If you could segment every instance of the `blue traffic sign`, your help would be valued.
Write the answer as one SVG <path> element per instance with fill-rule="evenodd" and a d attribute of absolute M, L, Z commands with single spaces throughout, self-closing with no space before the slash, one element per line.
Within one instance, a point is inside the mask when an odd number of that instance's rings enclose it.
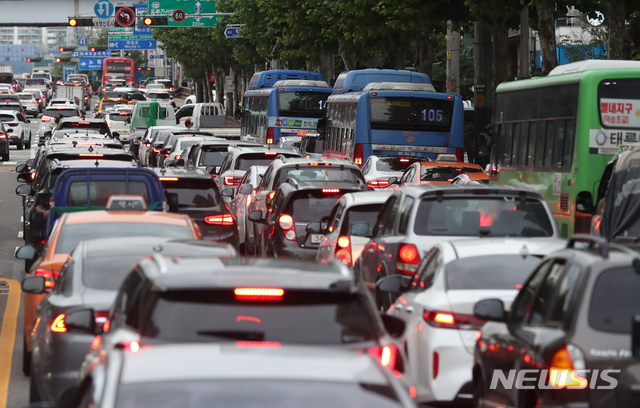
<path fill-rule="evenodd" d="M 108 0 L 97 0 L 94 7 L 94 11 L 97 17 L 102 19 L 106 19 L 110 17 L 114 12 L 114 5 Z"/>
<path fill-rule="evenodd" d="M 78 65 L 80 70 L 98 70 L 102 69 L 102 67 L 103 59 L 99 58 L 81 58 Z"/>
<path fill-rule="evenodd" d="M 135 8 L 136 16 L 136 21 L 133 27 L 133 35 L 148 36 L 152 36 L 152 31 L 151 27 L 145 26 L 144 27 L 143 18 L 148 12 L 148 4 L 134 4 L 133 7 Z"/>
<path fill-rule="evenodd" d="M 77 67 L 74 65 L 63 65 L 63 80 L 66 81 L 69 75 L 78 73 L 77 72 Z"/>
<path fill-rule="evenodd" d="M 163 54 L 151 54 L 153 55 L 149 55 L 149 59 L 164 59 L 167 57 Z"/>
<path fill-rule="evenodd" d="M 85 37 L 80 37 L 78 40 L 78 45 L 81 46 L 86 46 L 88 43 L 88 39 Z"/>
<path fill-rule="evenodd" d="M 239 38 L 241 37 L 240 33 L 241 27 L 235 26 L 227 26 L 225 29 L 224 33 L 226 38 Z"/>
<path fill-rule="evenodd" d="M 77 51 L 77 50 L 72 52 L 71 56 L 73 57 L 71 58 L 102 58 L 111 57 L 111 52 L 110 50 L 102 51 L 97 51 L 93 52 L 89 51 Z"/>
<path fill-rule="evenodd" d="M 129 50 L 152 49 L 157 49 L 157 40 L 118 40 L 116 41 L 109 41 L 108 45 L 110 50 Z"/>

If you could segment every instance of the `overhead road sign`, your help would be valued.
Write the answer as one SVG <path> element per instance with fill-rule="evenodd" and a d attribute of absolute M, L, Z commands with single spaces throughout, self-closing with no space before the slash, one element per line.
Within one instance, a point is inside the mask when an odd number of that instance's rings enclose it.
<path fill-rule="evenodd" d="M 179 23 L 183 22 L 186 18 L 186 14 L 183 10 L 177 9 L 179 10 L 175 10 L 172 15 L 173 20 L 177 23 Z"/>
<path fill-rule="evenodd" d="M 241 38 L 241 28 L 242 27 L 238 26 L 227 25 L 224 32 L 226 38 Z"/>
<path fill-rule="evenodd" d="M 63 80 L 65 81 L 67 80 L 69 75 L 78 73 L 77 72 L 77 68 L 76 65 L 64 65 L 62 66 L 63 72 Z"/>
<path fill-rule="evenodd" d="M 167 27 L 197 27 L 202 28 L 209 27 L 213 27 L 218 23 L 219 17 L 212 14 L 217 13 L 216 6 L 216 1 L 208 0 L 149 0 L 149 16 L 162 16 L 169 17 Z M 179 22 L 173 17 L 178 17 Z M 180 10 L 183 13 L 175 13 Z"/>
<path fill-rule="evenodd" d="M 149 55 L 149 59 L 165 59 L 166 57 L 166 55 L 162 54 L 151 54 L 153 55 Z"/>
<path fill-rule="evenodd" d="M 106 19 L 110 17 L 114 12 L 114 5 L 108 0 L 99 0 L 95 2 L 94 11 L 97 17 L 102 19 Z"/>
<path fill-rule="evenodd" d="M 145 36 L 123 35 L 110 35 L 109 34 L 108 39 L 109 42 L 114 41 L 118 41 L 137 40 L 153 40 L 153 36 Z"/>
<path fill-rule="evenodd" d="M 78 45 L 81 46 L 87 46 L 88 42 L 88 39 L 85 37 L 80 37 L 78 40 Z"/>
<path fill-rule="evenodd" d="M 136 21 L 133 27 L 133 34 L 136 35 L 148 36 L 152 35 L 152 31 L 150 27 L 145 26 L 143 22 L 143 17 L 148 14 L 148 8 L 147 4 L 134 4 L 134 7 L 136 15 Z"/>
<path fill-rule="evenodd" d="M 111 57 L 111 52 L 110 50 L 102 51 L 87 51 L 81 50 L 83 51 L 73 51 L 71 55 L 74 58 L 102 58 Z"/>
<path fill-rule="evenodd" d="M 78 65 L 80 70 L 101 70 L 102 68 L 103 59 L 97 58 L 81 58 L 79 61 Z"/>
<path fill-rule="evenodd" d="M 121 27 L 130 27 L 134 25 L 135 21 L 135 12 L 133 8 L 129 7 L 117 7 L 115 13 L 115 25 Z"/>
<path fill-rule="evenodd" d="M 121 40 L 117 41 L 109 41 L 109 50 L 130 50 L 153 49 L 157 49 L 157 42 L 154 40 L 145 40 L 141 41 L 135 40 Z"/>

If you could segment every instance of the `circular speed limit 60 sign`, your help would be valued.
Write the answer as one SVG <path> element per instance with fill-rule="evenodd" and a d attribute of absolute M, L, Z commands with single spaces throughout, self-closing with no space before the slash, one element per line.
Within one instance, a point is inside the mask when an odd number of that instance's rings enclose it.
<path fill-rule="evenodd" d="M 135 13 L 133 9 L 128 7 L 117 7 L 115 14 L 116 25 L 118 26 L 127 27 L 132 26 L 135 20 Z"/>
<path fill-rule="evenodd" d="M 172 17 L 174 21 L 179 23 L 185 20 L 186 16 L 185 12 L 182 10 L 178 9 L 173 12 Z"/>

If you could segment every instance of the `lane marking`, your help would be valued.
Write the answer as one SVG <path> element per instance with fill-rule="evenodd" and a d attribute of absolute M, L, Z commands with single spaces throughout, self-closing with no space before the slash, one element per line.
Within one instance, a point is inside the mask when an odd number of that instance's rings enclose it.
<path fill-rule="evenodd" d="M 9 279 L 2 279 L 9 284 L 9 292 L 5 311 L 3 317 L 0 335 L 0 408 L 6 408 L 7 404 L 9 386 L 11 373 L 12 357 L 16 334 L 16 327 L 21 295 L 21 287 L 19 282 Z"/>
<path fill-rule="evenodd" d="M 15 162 L 12 161 L 9 161 L 1 163 L 4 165 L 15 165 L 13 166 L 17 165 L 17 161 Z"/>
<path fill-rule="evenodd" d="M 14 252 L 14 258 L 16 254 L 20 247 L 21 246 L 16 246 Z"/>
<path fill-rule="evenodd" d="M 23 238 L 23 231 L 19 231 L 18 234 L 18 238 Z"/>
<path fill-rule="evenodd" d="M 24 216 L 21 216 L 20 221 L 22 224 L 24 221 Z"/>

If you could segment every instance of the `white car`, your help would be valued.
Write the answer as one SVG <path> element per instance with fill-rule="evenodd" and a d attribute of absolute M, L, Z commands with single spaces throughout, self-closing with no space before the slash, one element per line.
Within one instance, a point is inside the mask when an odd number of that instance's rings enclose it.
<path fill-rule="evenodd" d="M 15 144 L 18 150 L 22 150 L 26 147 L 28 149 L 30 148 L 32 139 L 31 132 L 29 125 L 30 121 L 26 119 L 19 113 L 15 111 L 0 110 L 0 120 L 4 125 L 7 130 L 9 129 L 13 130 L 8 135 L 11 144 Z"/>
<path fill-rule="evenodd" d="M 74 102 L 70 100 L 67 98 L 57 97 L 59 98 L 52 98 L 49 102 L 47 106 L 51 106 L 68 105 L 74 105 Z"/>
<path fill-rule="evenodd" d="M 126 111 L 122 110 L 122 111 L 107 113 L 105 119 L 112 133 L 115 132 L 119 133 L 119 138 L 122 143 L 129 143 L 131 134 L 131 123 L 132 111 Z"/>
<path fill-rule="evenodd" d="M 31 93 L 35 97 L 39 104 L 40 113 L 41 112 L 42 112 L 47 104 L 47 102 L 46 97 L 42 91 L 38 89 L 30 88 L 25 87 L 22 91 L 22 92 L 27 93 Z"/>
<path fill-rule="evenodd" d="M 0 94 L 12 94 L 16 91 L 12 88 L 14 87 L 10 84 L 0 83 Z"/>
<path fill-rule="evenodd" d="M 364 246 L 370 239 L 374 224 L 380 210 L 392 192 L 388 191 L 365 191 L 345 194 L 338 201 L 331 212 L 325 234 L 319 247 L 316 258 L 316 262 L 327 263 L 336 258 L 348 266 L 353 266 L 360 255 Z"/>
<path fill-rule="evenodd" d="M 393 177 L 400 178 L 405 170 L 417 161 L 429 161 L 429 158 L 397 156 L 379 156 L 371 155 L 364 163 L 361 169 L 368 186 L 377 189 L 385 189 L 393 186 L 389 179 Z"/>
<path fill-rule="evenodd" d="M 16 94 L 19 98 L 24 108 L 26 113 L 30 114 L 32 116 L 37 118 L 40 111 L 40 105 L 38 101 L 32 93 L 28 92 L 21 92 Z"/>
<path fill-rule="evenodd" d="M 416 402 L 450 402 L 454 400 L 466 400 L 471 402 L 473 356 L 477 333 L 484 322 L 474 317 L 474 306 L 477 301 L 490 298 L 500 299 L 509 306 L 526 280 L 544 256 L 566 247 L 566 242 L 557 238 L 491 238 L 486 237 L 442 242 L 429 250 L 413 276 L 392 275 L 380 279 L 377 284 L 378 291 L 403 294 L 388 309 L 388 314 L 403 319 L 406 323 L 405 334 L 409 371 L 413 373 L 417 390 Z"/>
<path fill-rule="evenodd" d="M 42 115 L 40 124 L 39 129 L 39 137 L 42 139 L 44 136 L 44 132 L 52 130 L 55 126 L 55 117 L 60 114 L 64 117 L 80 117 L 81 115 L 78 107 L 74 104 L 70 105 L 56 105 L 45 108 Z"/>
<path fill-rule="evenodd" d="M 184 150 L 189 148 L 199 142 L 210 140 L 217 140 L 219 139 L 214 137 L 200 136 L 190 136 L 186 135 L 188 136 L 179 137 L 175 140 L 170 148 L 170 152 L 164 162 L 166 163 L 169 161 L 175 162 L 176 160 L 180 159 L 181 155 Z"/>

